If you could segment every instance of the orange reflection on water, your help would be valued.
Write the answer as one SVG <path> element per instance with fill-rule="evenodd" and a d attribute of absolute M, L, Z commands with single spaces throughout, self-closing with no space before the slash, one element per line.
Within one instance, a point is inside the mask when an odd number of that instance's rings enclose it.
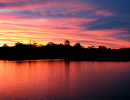
<path fill-rule="evenodd" d="M 79 100 L 79 98 L 86 100 L 87 99 L 91 100 L 95 98 L 107 98 L 108 94 L 112 95 L 121 89 L 121 93 L 124 92 L 124 87 L 120 87 L 120 85 L 122 86 L 126 86 L 128 85 L 130 81 L 128 81 L 130 73 L 130 62 L 94 62 L 80 61 L 76 62 L 76 61 L 67 62 L 63 60 L 33 60 L 29 61 L 25 60 L 27 61 L 0 61 L 0 100 L 4 100 L 7 99 L 12 100 L 12 98 L 18 98 L 18 100 L 21 100 L 21 98 L 27 98 L 27 100 L 34 100 L 37 98 L 43 98 L 40 100 L 47 98 L 47 100 Z M 111 99 L 111 96 L 109 96 L 109 99 Z M 111 92 L 114 91 L 114 93 Z"/>

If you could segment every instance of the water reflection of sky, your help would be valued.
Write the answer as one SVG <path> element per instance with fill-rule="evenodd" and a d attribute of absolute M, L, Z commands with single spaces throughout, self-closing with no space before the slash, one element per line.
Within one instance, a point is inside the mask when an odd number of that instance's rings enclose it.
<path fill-rule="evenodd" d="M 130 75 L 130 62 L 95 62 L 77 61 L 79 62 L 73 61 L 66 61 L 60 60 L 52 61 L 46 60 L 44 61 L 40 60 L 38 61 L 0 61 L 0 100 L 4 100 L 7 99 L 11 100 L 11 98 L 18 98 L 18 100 L 21 100 L 21 98 L 27 98 L 27 100 L 36 100 L 34 99 L 49 100 L 129 100 L 130 98 L 128 94 L 130 90 L 130 85 L 129 87 L 130 81 L 129 77 Z"/>

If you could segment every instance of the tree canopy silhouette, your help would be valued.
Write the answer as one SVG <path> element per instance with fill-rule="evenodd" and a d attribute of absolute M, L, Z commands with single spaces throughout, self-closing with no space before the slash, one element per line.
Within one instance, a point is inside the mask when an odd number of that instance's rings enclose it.
<path fill-rule="evenodd" d="M 80 60 L 97 61 L 130 61 L 130 48 L 114 49 L 108 48 L 105 46 L 99 46 L 98 48 L 94 48 L 94 46 L 86 48 L 85 48 L 79 43 L 74 44 L 74 46 L 72 46 L 71 47 L 69 39 L 64 42 L 64 45 L 60 43 L 61 44 L 57 44 L 53 42 L 50 42 L 44 46 L 38 46 L 37 42 L 26 44 L 18 42 L 17 43 L 16 42 L 14 46 L 10 47 L 6 44 L 5 44 L 1 47 L 0 48 L 1 56 L 0 54 L 0 59 L 8 60 L 33 59 L 58 59 L 75 60 Z"/>

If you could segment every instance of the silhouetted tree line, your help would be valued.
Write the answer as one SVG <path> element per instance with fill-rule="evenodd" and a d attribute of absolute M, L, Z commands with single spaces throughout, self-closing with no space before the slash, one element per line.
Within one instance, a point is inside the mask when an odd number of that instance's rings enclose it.
<path fill-rule="evenodd" d="M 0 59 L 9 60 L 15 60 L 32 59 L 58 59 L 75 60 L 79 60 L 96 61 L 130 61 L 130 48 L 115 49 L 107 48 L 104 46 L 99 46 L 99 48 L 94 48 L 94 46 L 86 48 L 85 48 L 79 43 L 77 43 L 73 46 L 71 46 L 69 41 L 67 39 L 64 44 L 56 44 L 52 42 L 49 42 L 47 45 L 38 47 L 36 42 L 35 42 L 32 44 L 25 44 L 18 42 L 12 47 L 10 47 L 6 44 L 3 45 L 0 49 L 1 54 L 0 55 Z"/>

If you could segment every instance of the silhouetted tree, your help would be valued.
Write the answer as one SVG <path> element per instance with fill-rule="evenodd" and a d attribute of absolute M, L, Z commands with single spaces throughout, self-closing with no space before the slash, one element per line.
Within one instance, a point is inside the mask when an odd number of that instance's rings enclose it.
<path fill-rule="evenodd" d="M 26 47 L 26 44 L 25 44 L 19 42 L 15 43 L 15 46 L 13 47 Z"/>
<path fill-rule="evenodd" d="M 94 49 L 94 46 L 90 46 L 92 47 L 88 47 L 88 49 Z"/>
<path fill-rule="evenodd" d="M 77 43 L 73 46 L 77 48 L 82 48 L 82 47 L 80 43 Z"/>
<path fill-rule="evenodd" d="M 106 50 L 107 49 L 106 46 L 99 46 L 99 49 L 102 50 Z"/>
<path fill-rule="evenodd" d="M 65 43 L 66 46 L 70 45 L 70 41 L 68 40 L 66 40 Z"/>
<path fill-rule="evenodd" d="M 94 46 L 91 47 L 94 48 Z"/>
<path fill-rule="evenodd" d="M 52 42 L 47 42 L 49 43 L 45 46 L 52 46 L 50 47 L 55 46 L 56 46 L 56 44 Z"/>
<path fill-rule="evenodd" d="M 94 46 L 86 48 L 83 48 L 80 43 L 77 43 L 73 46 L 71 46 L 69 41 L 67 39 L 65 42 L 65 45 L 61 44 L 56 44 L 52 42 L 50 42 L 45 46 L 38 47 L 36 42 L 35 42 L 31 44 L 31 41 L 29 44 L 25 44 L 18 42 L 16 43 L 14 47 L 4 48 L 9 46 L 6 44 L 3 45 L 3 47 L 0 47 L 0 52 L 2 52 L 0 56 L 0 59 L 17 59 L 15 60 L 24 59 L 58 59 L 75 60 L 83 60 L 106 61 L 110 60 L 113 61 L 130 61 L 130 48 L 114 49 L 108 49 L 104 46 L 99 46 L 99 48 L 94 48 Z"/>
<path fill-rule="evenodd" d="M 6 44 L 5 44 L 1 47 L 10 47 Z"/>
<path fill-rule="evenodd" d="M 34 40 L 33 47 L 37 47 L 37 44 L 39 44 L 35 41 Z"/>

